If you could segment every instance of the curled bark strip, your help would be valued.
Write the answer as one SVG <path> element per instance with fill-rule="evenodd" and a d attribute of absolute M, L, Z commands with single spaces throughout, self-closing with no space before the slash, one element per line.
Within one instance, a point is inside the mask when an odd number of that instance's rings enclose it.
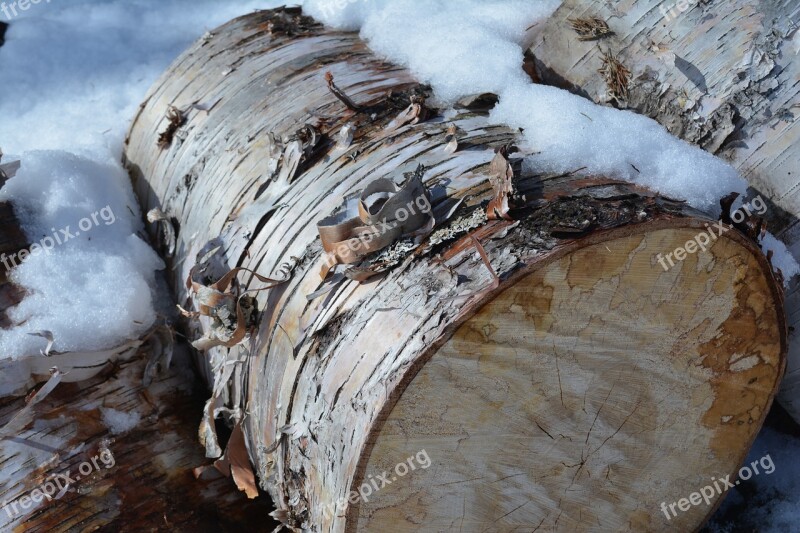
<path fill-rule="evenodd" d="M 444 153 L 451 154 L 456 152 L 458 148 L 458 143 L 457 128 L 455 124 L 451 124 L 448 128 L 445 140 L 447 143 L 444 149 Z"/>
<path fill-rule="evenodd" d="M 199 315 L 212 317 L 215 323 L 207 335 L 191 343 L 195 348 L 202 351 L 218 346 L 230 348 L 238 344 L 244 339 L 248 329 L 249 319 L 254 311 L 254 302 L 247 296 L 247 292 L 257 292 L 272 288 L 288 279 L 274 279 L 265 277 L 247 268 L 239 267 L 231 270 L 216 282 L 208 287 L 194 280 L 192 271 L 186 283 L 195 295 L 195 302 L 198 308 Z M 265 287 L 238 292 L 238 284 L 233 283 L 239 271 L 247 271 L 260 281 L 268 285 Z M 181 309 L 182 313 L 192 314 Z M 234 313 L 236 320 L 232 320 Z"/>
<path fill-rule="evenodd" d="M 206 457 L 211 458 L 216 458 L 222 455 L 222 450 L 219 445 L 214 421 L 216 417 L 215 402 L 218 400 L 213 396 L 205 404 L 201 421 L 198 432 L 199 439 L 205 450 Z"/>
<path fill-rule="evenodd" d="M 47 330 L 43 330 L 27 334 L 43 338 L 47 340 L 47 345 L 45 349 L 40 351 L 41 355 L 49 357 L 52 347 L 54 343 L 54 337 L 51 331 Z"/>
<path fill-rule="evenodd" d="M 230 473 L 237 487 L 246 494 L 249 499 L 257 498 L 258 492 L 254 475 L 247 450 L 241 423 L 235 426 L 232 434 L 226 449 L 226 457 L 227 461 L 230 465 Z"/>
<path fill-rule="evenodd" d="M 508 220 L 512 220 L 509 211 L 513 206 L 511 204 L 511 198 L 514 193 L 513 180 L 514 173 L 511 165 L 506 157 L 506 149 L 499 149 L 490 164 L 489 180 L 493 187 L 494 191 L 494 196 L 488 205 L 486 213 L 489 220 L 496 220 L 501 219 Z"/>
<path fill-rule="evenodd" d="M 413 96 L 411 99 L 411 104 L 388 124 L 385 129 L 388 132 L 392 132 L 408 124 L 415 124 L 426 119 L 428 115 L 428 111 L 424 105 L 424 98 L 417 96 Z"/>
<path fill-rule="evenodd" d="M 383 178 L 373 181 L 363 190 L 358 198 L 346 201 L 341 211 L 318 222 L 317 227 L 325 253 L 325 263 L 321 272 L 322 279 L 326 277 L 331 268 L 338 264 L 351 264 L 361 260 L 365 256 L 384 248 L 400 237 L 416 231 L 432 219 L 430 195 L 421 180 L 422 171 L 419 169 L 410 176 L 402 187 L 398 187 L 393 181 Z"/>
<path fill-rule="evenodd" d="M 17 435 L 31 420 L 31 414 L 33 407 L 49 395 L 62 380 L 63 375 L 56 366 L 50 369 L 50 377 L 46 383 L 30 398 L 25 407 L 21 410 L 2 428 L 0 428 L 0 438 L 7 438 Z"/>
<path fill-rule="evenodd" d="M 329 91 L 349 109 L 355 112 L 359 112 L 363 111 L 363 108 L 357 104 L 340 89 L 335 85 L 332 73 L 329 71 L 325 73 L 325 78 Z"/>

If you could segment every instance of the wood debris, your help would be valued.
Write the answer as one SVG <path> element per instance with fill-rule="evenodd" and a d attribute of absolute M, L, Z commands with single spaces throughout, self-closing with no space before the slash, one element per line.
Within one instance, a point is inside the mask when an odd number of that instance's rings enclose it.
<path fill-rule="evenodd" d="M 571 18 L 567 20 L 579 36 L 579 41 L 588 41 L 601 39 L 614 34 L 605 21 L 596 17 L 585 17 L 581 18 Z"/>
<path fill-rule="evenodd" d="M 621 101 L 627 101 L 628 97 L 628 89 L 631 72 L 615 57 L 611 51 L 607 51 L 602 54 L 603 65 L 598 71 L 604 78 L 608 87 L 610 96 Z"/>

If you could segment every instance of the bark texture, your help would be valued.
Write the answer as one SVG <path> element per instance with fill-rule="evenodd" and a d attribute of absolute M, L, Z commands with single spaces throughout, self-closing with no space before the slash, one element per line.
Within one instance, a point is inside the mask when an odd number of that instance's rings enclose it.
<path fill-rule="evenodd" d="M 25 398 L 0 398 L 0 429 L 24 411 L 18 431 L 0 435 L 0 529 L 5 532 L 27 532 L 31 533 L 105 531 L 139 532 L 144 531 L 246 531 L 254 524 L 270 525 L 266 502 L 249 502 L 244 495 L 231 490 L 230 480 L 219 476 L 205 476 L 196 480 L 192 470 L 204 463 L 202 449 L 196 444 L 196 426 L 204 392 L 195 389 L 188 354 L 176 355 L 172 373 L 156 378 L 148 388 L 141 383 L 148 358 L 141 355 L 80 383 L 61 383 L 42 401 L 27 411 Z M 135 418 L 129 428 L 112 430 L 104 417 L 103 409 L 115 409 Z M 55 479 L 58 485 L 51 499 L 33 493 Z M 113 456 L 113 467 L 99 458 L 104 449 Z"/>
<path fill-rule="evenodd" d="M 278 506 L 277 517 L 290 528 L 317 531 L 397 529 L 428 531 L 533 528 L 543 525 L 567 531 L 635 525 L 665 531 L 677 524 L 658 519 L 656 501 L 674 501 L 703 479 L 733 472 L 743 460 L 771 402 L 784 365 L 785 331 L 781 297 L 766 261 L 752 242 L 734 230 L 721 237 L 709 262 L 695 256 L 669 272 L 654 257 L 684 243 L 710 221 L 683 204 L 610 179 L 523 175 L 513 154 L 513 220 L 486 220 L 486 207 L 494 196 L 490 167 L 497 150 L 515 142 L 518 132 L 489 124 L 478 100 L 451 111 L 433 110 L 429 119 L 397 127 L 396 117 L 426 94 L 407 71 L 376 59 L 354 34 L 324 29 L 294 9 L 282 9 L 242 17 L 212 32 L 181 56 L 151 90 L 132 127 L 126 147 L 126 161 L 145 211 L 158 207 L 177 226 L 177 248 L 168 268 L 179 303 L 190 311 L 198 308 L 185 282 L 188 278 L 209 285 L 237 266 L 288 282 L 255 296 L 258 309 L 252 335 L 239 348 L 212 347 L 203 357 L 216 393 L 211 405 L 240 429 L 258 481 Z M 324 260 L 316 224 L 377 178 L 399 180 L 420 165 L 436 212 L 456 211 L 419 245 L 405 238 L 358 264 L 350 274 L 381 267 L 382 274 L 362 283 L 343 277 L 323 285 L 319 272 Z M 424 447 L 433 463 L 380 489 L 374 498 L 348 498 L 349 493 Z M 680 528 L 697 528 L 711 509 L 706 507 L 681 516 Z M 212 319 L 203 316 L 189 321 L 193 339 L 212 331 Z M 263 288 L 265 283 L 244 270 L 238 276 L 241 289 Z M 356 126 L 352 145 L 336 148 L 336 139 L 347 124 Z M 201 433 L 211 457 L 221 453 L 207 424 Z M 179 127 L 167 114 L 171 106 L 182 112 Z M 247 473 L 239 468 L 237 484 L 248 491 Z M 328 71 L 344 99 L 325 83 Z M 619 462 L 624 483 L 611 472 Z M 459 149 L 448 150 L 455 130 Z"/>

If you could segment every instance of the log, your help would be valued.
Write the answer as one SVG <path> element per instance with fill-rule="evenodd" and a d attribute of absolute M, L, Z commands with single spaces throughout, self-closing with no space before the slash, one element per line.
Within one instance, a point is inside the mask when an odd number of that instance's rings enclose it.
<path fill-rule="evenodd" d="M 524 174 L 513 146 L 520 133 L 488 122 L 484 98 L 467 99 L 454 109 L 420 109 L 428 93 L 406 70 L 377 59 L 353 33 L 325 29 L 293 7 L 250 14 L 211 32 L 175 61 L 148 93 L 126 139 L 125 160 L 144 210 L 159 208 L 176 229 L 176 248 L 166 270 L 193 339 L 231 340 L 235 348 L 213 345 L 200 355 L 215 392 L 205 411 L 226 413 L 235 430 L 226 447 L 208 419 L 200 429 L 208 456 L 230 466 L 236 485 L 255 496 L 252 477 L 272 497 L 282 524 L 299 531 L 418 531 L 544 529 L 559 530 L 690 530 L 699 528 L 721 499 L 666 519 L 659 506 L 686 497 L 714 477 L 735 474 L 761 425 L 783 374 L 786 336 L 781 292 L 768 263 L 752 240 L 735 230 L 722 233 L 707 254 L 695 254 L 665 271 L 657 259 L 694 238 L 712 220 L 684 204 L 608 178 Z M 382 178 L 406 185 L 421 176 L 437 219 L 432 234 L 403 238 L 321 279 L 330 261 L 320 240 L 318 223 Z M 206 315 L 236 309 L 210 303 L 208 291 L 221 300 L 251 292 L 257 310 L 246 337 L 220 336 L 220 319 Z M 398 127 L 398 117 L 419 119 Z M 284 281 L 276 285 L 253 274 Z"/>
<path fill-rule="evenodd" d="M 716 3 L 688 2 L 689 9 L 681 11 L 670 2 L 655 3 L 642 0 L 611 4 L 598 0 L 566 0 L 543 27 L 528 52 L 529 69 L 537 79 L 572 91 L 594 101 L 624 107 L 653 118 L 676 135 L 725 158 L 742 173 L 754 190 L 773 203 L 766 216 L 770 231 L 787 244 L 795 256 L 800 258 L 800 190 L 797 186 L 800 173 L 800 124 L 796 120 L 800 98 L 800 62 L 796 61 L 800 46 L 800 6 L 789 0 L 735 0 L 721 9 Z M 796 421 L 800 423 L 800 338 L 790 334 L 787 373 L 778 398 Z M 619 102 L 609 97 L 607 84 L 598 71 L 606 52 L 612 52 L 631 72 L 627 99 Z M 573 29 L 574 21 L 595 18 L 604 21 L 613 34 L 586 41 Z M 795 280 L 787 291 L 786 302 L 790 331 L 799 330 L 800 288 Z"/>
<path fill-rule="evenodd" d="M 271 525 L 264 517 L 270 510 L 264 502 L 252 501 L 231 489 L 230 481 L 222 476 L 195 478 L 193 470 L 204 463 L 202 450 L 196 443 L 196 426 L 205 393 L 196 387 L 187 351 L 176 351 L 172 371 L 155 378 L 148 388 L 141 381 L 148 361 L 142 350 L 134 357 L 80 383 L 59 383 L 47 397 L 26 412 L 25 397 L 0 398 L 0 455 L 2 462 L 0 481 L 0 530 L 5 531 L 47 532 L 56 531 L 235 531 L 250 530 L 254 524 Z M 123 413 L 131 419 L 127 425 L 108 424 L 108 409 Z M 15 433 L 8 435 L 2 430 L 21 413 L 24 419 Z"/>

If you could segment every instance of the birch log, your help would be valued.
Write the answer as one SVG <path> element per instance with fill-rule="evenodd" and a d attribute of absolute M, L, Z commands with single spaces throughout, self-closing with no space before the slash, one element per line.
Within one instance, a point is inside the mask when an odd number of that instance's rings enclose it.
<path fill-rule="evenodd" d="M 121 363 L 82 383 L 60 383 L 36 406 L 26 407 L 25 397 L 0 399 L 0 531 L 35 533 L 101 531 L 139 532 L 144 531 L 249 531 L 253 524 L 270 524 L 263 517 L 270 510 L 262 503 L 248 501 L 244 495 L 232 491 L 229 479 L 207 475 L 195 480 L 193 470 L 204 463 L 202 450 L 196 446 L 196 423 L 203 398 L 195 388 L 188 355 L 176 354 L 172 372 L 158 377 L 146 388 L 142 382 L 147 360 L 143 355 Z M 6 435 L 9 422 L 20 417 L 14 432 Z"/>
<path fill-rule="evenodd" d="M 769 229 L 787 244 L 796 257 L 800 257 L 800 186 L 800 123 L 796 119 L 800 110 L 800 31 L 800 4 L 793 0 L 733 0 L 725 2 L 686 2 L 682 12 L 673 1 L 633 0 L 611 3 L 598 0 L 566 0 L 550 19 L 529 50 L 530 71 L 543 82 L 567 88 L 597 102 L 618 105 L 654 118 L 675 134 L 729 160 L 757 192 L 774 203 L 767 214 Z M 792 333 L 789 343 L 788 370 L 778 398 L 796 421 L 800 422 L 800 338 Z M 610 51 L 631 71 L 628 100 L 619 102 L 610 101 L 606 84 L 599 72 L 603 54 Z M 586 41 L 572 28 L 574 20 L 597 18 L 606 22 L 613 35 Z M 786 304 L 791 330 L 799 330 L 800 291 L 796 280 L 787 292 Z"/>
<path fill-rule="evenodd" d="M 264 515 L 269 512 L 264 503 L 252 502 L 233 491 L 230 481 L 209 471 L 196 480 L 192 470 L 205 464 L 201 448 L 196 447 L 195 430 L 203 397 L 196 392 L 188 354 L 180 349 L 172 358 L 172 346 L 161 329 L 143 347 L 141 341 L 132 342 L 119 349 L 89 353 L 37 354 L 15 360 L 0 358 L 0 531 L 37 533 L 107 530 L 137 532 L 167 529 L 182 531 L 240 531 L 265 522 Z M 29 245 L 9 202 L 0 202 L 0 252 L 12 257 Z M 22 288 L 9 281 L 6 267 L 0 268 L 0 331 L 19 325 L 9 317 L 9 311 L 27 295 Z M 17 164 L 0 164 L 0 186 L 12 176 Z M 169 364 L 164 358 L 173 360 L 172 372 L 156 373 L 152 370 Z M 51 377 L 50 368 L 57 368 L 59 372 Z M 34 388 L 39 381 L 47 381 L 42 387 Z"/>
<path fill-rule="evenodd" d="M 513 153 L 514 220 L 486 220 L 486 205 L 496 195 L 488 179 L 496 150 L 515 142 L 518 132 L 490 124 L 475 98 L 452 110 L 434 109 L 429 119 L 393 129 L 392 120 L 427 93 L 408 72 L 374 57 L 355 34 L 325 29 L 294 8 L 250 14 L 211 32 L 178 59 L 149 91 L 126 141 L 126 162 L 144 209 L 160 208 L 177 228 L 177 248 L 168 268 L 178 301 L 190 312 L 197 308 L 185 280 L 201 280 L 207 286 L 235 267 L 289 280 L 270 291 L 255 293 L 259 311 L 241 359 L 237 351 L 215 346 L 202 355 L 220 398 L 211 403 L 243 431 L 244 445 L 260 485 L 275 501 L 277 517 L 290 528 L 315 531 L 509 531 L 516 528 L 559 531 L 697 529 L 720 501 L 718 496 L 667 521 L 660 508 L 737 469 L 762 423 L 783 371 L 786 334 L 780 293 L 769 266 L 755 244 L 735 230 L 722 234 L 707 254 L 695 254 L 666 271 L 656 258 L 692 240 L 710 221 L 685 205 L 603 177 L 524 175 Z M 435 212 L 455 211 L 418 245 L 405 238 L 360 262 L 350 275 L 381 266 L 390 268 L 362 283 L 340 276 L 324 283 L 319 276 L 324 258 L 316 224 L 379 177 L 398 181 L 422 164 Z M 213 330 L 208 317 L 198 317 L 187 326 L 196 338 Z M 244 270 L 238 274 L 241 291 L 266 286 Z M 210 456 L 221 454 L 207 423 L 202 433 Z M 352 145 L 336 147 L 345 125 L 356 127 Z M 306 150 L 299 162 L 290 149 L 299 138 Z M 332 94 L 325 81 L 328 71 L 344 97 Z M 238 485 L 251 491 L 240 463 Z"/>

